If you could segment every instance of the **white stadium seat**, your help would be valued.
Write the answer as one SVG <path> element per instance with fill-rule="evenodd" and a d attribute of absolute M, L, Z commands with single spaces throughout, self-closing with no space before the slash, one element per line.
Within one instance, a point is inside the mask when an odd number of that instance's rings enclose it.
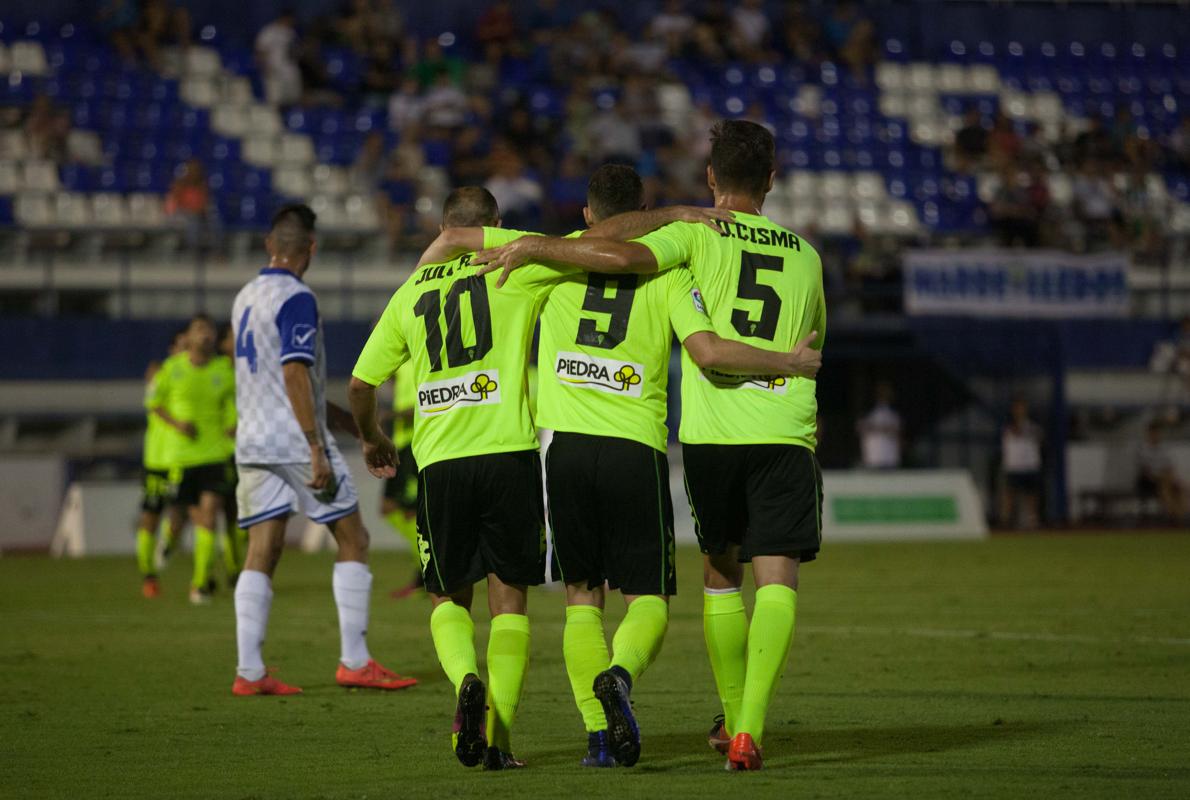
<path fill-rule="evenodd" d="M 851 182 L 846 172 L 822 172 L 819 197 L 820 200 L 832 203 L 840 202 L 845 200 L 850 196 Z"/>
<path fill-rule="evenodd" d="M 221 103 L 237 106 L 248 106 L 255 102 L 251 81 L 243 76 L 236 76 L 225 74 L 219 84 Z"/>
<path fill-rule="evenodd" d="M 31 191 L 53 192 L 59 188 L 59 177 L 57 167 L 53 162 L 40 160 L 29 160 L 24 163 L 23 176 L 23 189 Z"/>
<path fill-rule="evenodd" d="M 214 109 L 211 118 L 211 127 L 217 132 L 230 137 L 242 137 L 250 132 L 249 115 L 243 107 L 226 105 L 220 105 Z"/>
<path fill-rule="evenodd" d="M 362 231 L 371 231 L 379 228 L 380 222 L 373 198 L 360 195 L 353 195 L 346 198 L 344 205 L 348 229 Z"/>
<path fill-rule="evenodd" d="M 971 65 L 967 71 L 966 89 L 969 93 L 982 94 L 994 94 L 1000 91 L 1000 79 L 999 74 L 995 67 L 989 64 Z"/>
<path fill-rule="evenodd" d="M 116 193 L 98 193 L 91 196 L 91 212 L 96 225 L 108 228 L 122 228 L 129 225 L 129 214 L 124 197 Z"/>
<path fill-rule="evenodd" d="M 28 154 L 28 143 L 23 131 L 18 129 L 0 131 L 0 159 L 17 161 L 26 158 Z"/>
<path fill-rule="evenodd" d="M 12 73 L 20 72 L 25 74 L 38 76 L 49 74 L 49 67 L 44 50 L 41 44 L 35 41 L 16 41 L 10 47 L 9 54 L 10 64 L 9 68 Z"/>
<path fill-rule="evenodd" d="M 874 200 L 883 199 L 887 194 L 884 179 L 880 173 L 864 171 L 853 174 L 853 180 L 852 197 L 858 200 Z"/>
<path fill-rule="evenodd" d="M 850 206 L 842 203 L 834 203 L 825 206 L 819 220 L 819 228 L 824 234 L 845 235 L 850 235 L 854 227 L 854 214 Z"/>
<path fill-rule="evenodd" d="M 162 199 L 159 195 L 148 193 L 133 193 L 128 196 L 128 212 L 136 227 L 147 228 L 154 228 L 162 226 L 165 221 Z"/>
<path fill-rule="evenodd" d="M 94 165 L 102 164 L 104 159 L 102 144 L 97 132 L 84 130 L 76 129 L 69 132 L 67 140 L 67 151 L 71 160 Z"/>
<path fill-rule="evenodd" d="M 208 77 L 188 77 L 182 82 L 179 90 L 181 98 L 188 104 L 202 108 L 209 108 L 215 105 L 219 100 L 219 94 L 214 80 Z"/>
<path fill-rule="evenodd" d="M 14 217 L 18 224 L 27 227 L 45 227 L 51 225 L 54 219 L 53 209 L 49 196 L 43 193 L 22 193 L 17 195 L 14 205 Z"/>
<path fill-rule="evenodd" d="M 964 92 L 967 82 L 967 73 L 963 65 L 948 62 L 937 67 L 936 72 L 937 81 L 935 87 L 940 92 L 956 94 Z"/>
<path fill-rule="evenodd" d="M 22 176 L 22 172 L 18 164 L 12 161 L 0 161 L 0 195 L 8 195 L 17 193 L 22 187 L 23 183 Z"/>
<path fill-rule="evenodd" d="M 274 186 L 279 193 L 294 198 L 305 198 L 311 194 L 314 186 L 309 169 L 304 167 L 282 166 L 274 169 L 273 180 Z"/>
<path fill-rule="evenodd" d="M 875 77 L 876 84 L 883 92 L 900 92 L 906 87 L 906 73 L 903 65 L 897 62 L 889 61 L 882 61 L 876 66 Z"/>
<path fill-rule="evenodd" d="M 312 141 L 308 136 L 290 133 L 284 133 L 279 138 L 279 162 L 302 165 L 314 163 L 316 159 Z"/>
<path fill-rule="evenodd" d="M 243 160 L 254 165 L 267 167 L 279 162 L 279 151 L 278 142 L 275 137 L 250 136 L 243 141 L 241 151 Z"/>
<path fill-rule="evenodd" d="M 280 134 L 283 128 L 280 116 L 276 109 L 262 104 L 255 104 L 248 107 L 247 114 L 247 130 L 256 135 L 275 135 Z"/>
<path fill-rule="evenodd" d="M 60 226 L 66 228 L 84 228 L 90 226 L 92 219 L 90 203 L 87 195 L 79 193 L 61 192 L 54 196 L 54 212 L 55 222 Z"/>
<path fill-rule="evenodd" d="M 319 164 L 313 168 L 312 177 L 315 191 L 322 194 L 340 196 L 348 192 L 348 181 L 347 176 L 343 168 L 331 165 Z"/>
<path fill-rule="evenodd" d="M 790 226 L 796 233 L 816 227 L 818 206 L 808 203 L 799 204 L 794 207 L 790 222 Z"/>
<path fill-rule="evenodd" d="M 221 59 L 217 51 L 209 47 L 191 46 L 186 51 L 184 67 L 187 74 L 194 76 L 212 77 L 218 74 L 222 69 Z"/>
<path fill-rule="evenodd" d="M 819 197 L 820 179 L 818 173 L 805 171 L 795 171 L 789 179 L 789 187 L 791 196 L 796 203 L 815 202 Z"/>

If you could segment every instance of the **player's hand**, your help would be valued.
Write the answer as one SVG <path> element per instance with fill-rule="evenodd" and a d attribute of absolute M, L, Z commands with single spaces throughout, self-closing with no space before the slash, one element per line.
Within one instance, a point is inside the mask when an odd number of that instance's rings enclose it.
<path fill-rule="evenodd" d="M 311 464 L 312 476 L 306 485 L 316 491 L 324 489 L 332 478 L 332 470 L 327 455 L 321 444 L 311 446 Z"/>
<path fill-rule="evenodd" d="M 680 221 L 704 224 L 719 233 L 723 233 L 717 222 L 731 222 L 735 219 L 733 211 L 723 209 L 681 205 L 672 207 L 674 215 L 674 221 Z"/>
<path fill-rule="evenodd" d="M 362 444 L 364 459 L 369 472 L 376 478 L 391 478 L 395 477 L 399 460 L 395 446 L 388 436 L 382 435 L 371 441 L 365 439 Z"/>
<path fill-rule="evenodd" d="M 821 367 L 822 363 L 821 351 L 814 349 L 810 346 L 818 337 L 817 331 L 813 331 L 799 342 L 789 354 L 790 374 L 807 378 L 814 378 Z"/>
<path fill-rule="evenodd" d="M 502 271 L 496 283 L 497 288 L 502 287 L 513 270 L 531 260 L 533 243 L 529 241 L 536 237 L 526 236 L 500 247 L 485 249 L 476 252 L 471 261 L 472 264 L 484 265 L 476 273 L 481 276 L 498 270 Z"/>
<path fill-rule="evenodd" d="M 184 421 L 180 421 L 176 423 L 176 429 L 185 436 L 190 439 L 196 439 L 198 434 L 196 426 L 192 422 Z"/>

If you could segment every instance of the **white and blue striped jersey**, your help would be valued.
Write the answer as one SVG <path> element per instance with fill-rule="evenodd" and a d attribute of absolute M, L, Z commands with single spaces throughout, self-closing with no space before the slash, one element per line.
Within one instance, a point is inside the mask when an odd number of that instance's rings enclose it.
<path fill-rule="evenodd" d="M 286 391 L 282 365 L 293 360 L 309 364 L 316 418 L 324 441 L 330 441 L 325 410 L 326 358 L 316 299 L 311 289 L 299 278 L 287 270 L 266 268 L 237 294 L 233 307 L 232 321 L 235 339 L 236 405 L 237 409 L 236 464 L 285 464 L 309 462 L 309 446 L 294 413 Z"/>

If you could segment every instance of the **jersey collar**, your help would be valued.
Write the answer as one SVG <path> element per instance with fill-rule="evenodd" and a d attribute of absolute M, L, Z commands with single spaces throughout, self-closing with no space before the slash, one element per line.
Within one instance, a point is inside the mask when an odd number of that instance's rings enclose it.
<path fill-rule="evenodd" d="M 260 271 L 260 275 L 285 275 L 301 282 L 301 278 L 292 272 L 281 268 L 266 267 Z"/>

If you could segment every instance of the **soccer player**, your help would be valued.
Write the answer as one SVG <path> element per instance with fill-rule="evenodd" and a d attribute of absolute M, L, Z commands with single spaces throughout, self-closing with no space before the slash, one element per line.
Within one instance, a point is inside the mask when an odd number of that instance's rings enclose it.
<path fill-rule="evenodd" d="M 221 538 L 223 560 L 229 587 L 234 588 L 244 564 L 247 542 L 247 532 L 239 526 L 236 494 L 238 479 L 235 463 L 235 444 L 236 410 L 234 402 L 226 404 L 224 426 L 225 478 L 222 490 L 222 507 L 225 523 L 225 529 Z M 218 337 L 218 357 L 226 359 L 234 372 L 234 331 L 229 321 L 220 326 Z"/>
<path fill-rule="evenodd" d="M 138 568 L 142 577 L 142 595 L 150 599 L 160 596 L 160 588 L 155 561 L 156 536 L 161 524 L 161 515 L 168 510 L 165 543 L 167 550 L 180 533 L 184 522 L 179 508 L 172 500 L 169 475 L 171 465 L 167 461 L 168 446 L 165 422 L 150 409 L 161 364 L 155 361 L 147 366 L 145 378 L 146 429 L 143 448 L 142 499 L 136 534 L 136 547 Z M 181 349 L 185 330 L 176 332 L 171 342 L 168 355 L 173 356 Z"/>
<path fill-rule="evenodd" d="M 393 441 L 398 453 L 397 474 L 385 480 L 381 504 L 381 513 L 392 528 L 408 542 L 414 563 L 414 573 L 410 582 L 390 593 L 394 599 L 404 599 L 425 587 L 421 573 L 416 524 L 418 469 L 412 450 L 414 408 L 416 404 L 416 389 L 410 364 L 406 362 L 394 375 L 393 422 Z"/>
<path fill-rule="evenodd" d="M 765 715 L 785 665 L 793 634 L 799 565 L 816 557 L 820 546 L 821 476 L 814 456 L 816 415 L 814 379 L 737 376 L 700 368 L 684 353 L 681 431 L 688 494 L 704 559 L 704 631 L 725 718 L 712 731 L 712 745 L 727 755 L 730 769 L 760 769 Z M 719 122 L 712 130 L 708 180 L 717 208 L 733 211 L 735 219 L 715 232 L 702 225 L 672 224 L 629 243 L 588 236 L 576 240 L 529 237 L 474 255 L 488 270 L 503 269 L 504 278 L 521 263 L 562 263 L 600 272 L 655 272 L 686 263 L 705 296 L 715 329 L 722 336 L 782 350 L 817 331 L 814 347 L 821 350 L 826 321 L 820 257 L 806 241 L 763 216 L 760 209 L 774 179 L 775 151 L 772 135 L 756 123 L 736 120 Z M 740 593 L 744 562 L 750 561 L 758 591 L 750 627 Z"/>
<path fill-rule="evenodd" d="M 359 515 L 357 497 L 350 473 L 328 429 L 328 413 L 344 430 L 354 430 L 348 414 L 325 400 L 326 359 L 316 298 L 303 279 L 315 251 L 315 213 L 303 204 L 286 205 L 275 214 L 266 242 L 270 265 L 238 293 L 233 308 L 237 419 L 236 436 L 239 524 L 249 531 L 248 553 L 235 590 L 238 667 L 232 690 L 235 695 L 289 695 L 302 691 L 267 675 L 261 654 L 273 593 L 270 581 L 281 556 L 287 520 L 295 506 L 311 520 L 328 525 L 339 547 L 333 571 L 332 587 L 339 618 L 341 653 L 335 681 L 342 686 L 394 690 L 414 685 L 416 680 L 402 677 L 382 667 L 370 655 L 366 640 L 372 577 L 367 565 L 369 536 Z"/>
<path fill-rule="evenodd" d="M 526 399 L 526 362 L 533 326 L 549 286 L 562 274 L 557 270 L 530 267 L 517 274 L 504 292 L 489 291 L 489 280 L 477 277 L 467 254 L 451 261 L 421 265 L 392 298 L 359 357 L 350 386 L 351 407 L 363 439 L 365 459 L 373 476 L 390 478 L 396 476 L 397 450 L 378 425 L 375 390 L 409 360 L 417 393 L 413 448 L 419 468 L 418 517 L 419 548 L 426 588 L 432 600 L 431 633 L 440 662 L 457 693 L 453 741 L 455 754 L 463 765 L 506 770 L 524 765 L 512 755 L 511 734 L 528 660 L 529 622 L 525 614 L 527 586 L 543 583 L 545 547 L 544 515 L 538 443 Z M 443 206 L 443 227 L 492 226 L 484 244 L 502 243 L 519 234 L 496 230 L 500 215 L 494 197 L 483 187 L 463 187 L 452 192 Z M 473 584 L 486 577 L 491 618 L 487 684 L 479 678 L 472 617 Z M 492 708 L 485 724 L 485 704 Z"/>
<path fill-rule="evenodd" d="M 555 431 L 546 459 L 547 485 L 554 540 L 554 571 L 567 586 L 564 656 L 574 695 L 588 733 L 588 753 L 581 763 L 595 767 L 636 764 L 640 753 L 639 731 L 630 702 L 630 689 L 656 657 L 667 629 L 669 596 L 675 593 L 673 516 L 666 451 L 666 382 L 674 332 L 700 367 L 778 375 L 815 374 L 820 356 L 803 343 L 791 353 L 765 350 L 720 338 L 713 330 L 694 281 L 688 270 L 671 270 L 659 275 L 610 277 L 596 274 L 569 274 L 552 289 L 541 316 L 539 362 L 544 370 L 538 402 L 537 426 Z M 643 185 L 631 167 L 608 164 L 597 169 L 589 181 L 585 220 L 606 235 L 640 235 L 675 219 L 700 218 L 706 210 L 672 208 L 618 218 L 620 225 L 602 224 L 609 217 L 642 209 Z M 621 591 L 629 608 L 615 635 L 610 657 L 603 637 L 604 584 Z M 435 246 L 479 247 L 484 231 L 455 227 L 444 232 Z"/>
<path fill-rule="evenodd" d="M 215 354 L 216 329 L 208 315 L 198 314 L 192 318 L 186 330 L 185 349 L 167 359 L 158 374 L 149 404 L 154 414 L 165 423 L 166 458 L 171 465 L 171 481 L 175 501 L 187 509 L 194 531 L 194 565 L 190 594 L 192 604 L 210 603 L 209 577 L 214 553 L 214 529 L 226 481 L 225 432 L 228 405 L 233 402 L 234 378 L 230 363 Z"/>

